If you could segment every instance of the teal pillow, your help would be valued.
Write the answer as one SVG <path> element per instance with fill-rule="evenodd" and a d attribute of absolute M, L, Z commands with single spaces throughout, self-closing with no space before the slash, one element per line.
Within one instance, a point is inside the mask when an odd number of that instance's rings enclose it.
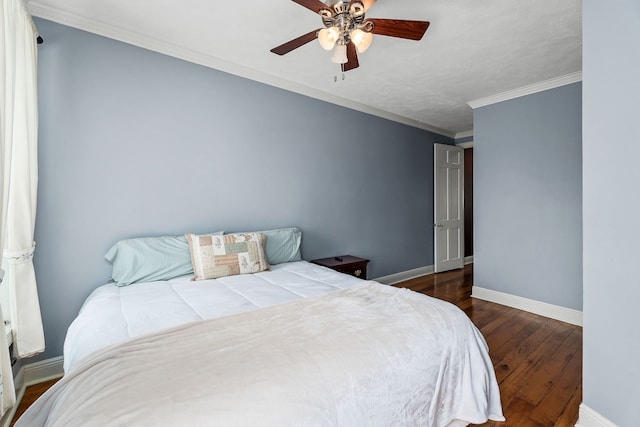
<path fill-rule="evenodd" d="M 302 259 L 300 249 L 302 231 L 295 227 L 269 230 L 258 232 L 265 234 L 266 238 L 265 247 L 265 251 L 269 264 L 273 265 L 288 262 L 299 261 Z"/>
<path fill-rule="evenodd" d="M 171 279 L 176 277 L 193 274 L 189 246 L 184 236 L 162 236 L 128 239 L 119 241 L 108 251 L 105 257 L 112 265 L 112 279 L 117 286 L 126 286 L 138 282 L 145 282 Z M 207 234 L 223 234 L 222 231 Z"/>

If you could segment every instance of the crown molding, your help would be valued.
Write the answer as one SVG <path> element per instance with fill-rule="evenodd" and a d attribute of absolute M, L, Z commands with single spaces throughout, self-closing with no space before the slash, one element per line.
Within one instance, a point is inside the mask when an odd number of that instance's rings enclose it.
<path fill-rule="evenodd" d="M 529 85 L 523 87 L 508 91 L 470 101 L 467 104 L 473 109 L 505 101 L 524 96 L 563 86 L 582 81 L 582 71 L 569 74 L 537 83 Z"/>
<path fill-rule="evenodd" d="M 109 25 L 64 11 L 42 5 L 35 1 L 27 1 L 27 7 L 30 14 L 34 16 L 129 44 L 190 62 L 292 92 L 368 114 L 448 137 L 454 138 L 453 132 L 416 120 L 375 108 L 344 98 L 337 96 L 266 73 L 247 67 L 238 65 L 210 55 L 205 54 L 152 37 Z"/>
<path fill-rule="evenodd" d="M 473 130 L 469 130 L 467 131 L 459 132 L 454 135 L 455 140 L 456 139 L 459 139 L 468 137 L 472 137 L 474 133 L 473 134 Z"/>

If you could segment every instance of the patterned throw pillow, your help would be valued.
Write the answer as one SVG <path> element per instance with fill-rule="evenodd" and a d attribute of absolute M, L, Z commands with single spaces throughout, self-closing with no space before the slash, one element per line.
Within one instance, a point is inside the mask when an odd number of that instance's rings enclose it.
<path fill-rule="evenodd" d="M 238 233 L 223 235 L 205 235 L 185 234 L 189 246 L 194 273 L 194 280 L 201 280 L 241 274 L 252 273 L 268 270 L 270 267 L 264 252 L 265 235 L 261 233 Z"/>

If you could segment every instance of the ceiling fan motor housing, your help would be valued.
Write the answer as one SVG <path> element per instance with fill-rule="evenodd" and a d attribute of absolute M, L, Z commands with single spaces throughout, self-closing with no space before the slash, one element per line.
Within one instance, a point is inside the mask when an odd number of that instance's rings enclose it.
<path fill-rule="evenodd" d="M 332 13 L 329 9 L 325 9 L 320 12 L 323 23 L 327 28 L 336 27 L 340 33 L 339 44 L 347 44 L 350 40 L 350 34 L 352 30 L 359 29 L 366 32 L 370 32 L 373 27 L 373 23 L 367 22 L 363 25 L 365 14 L 364 5 L 359 1 L 351 2 L 339 1 L 328 6 L 334 11 Z"/>

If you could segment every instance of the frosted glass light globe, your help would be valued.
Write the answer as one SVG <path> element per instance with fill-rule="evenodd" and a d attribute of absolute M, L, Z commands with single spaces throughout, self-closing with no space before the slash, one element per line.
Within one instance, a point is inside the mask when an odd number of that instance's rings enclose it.
<path fill-rule="evenodd" d="M 332 49 L 337 41 L 339 36 L 339 30 L 335 27 L 331 27 L 329 28 L 325 28 L 320 30 L 318 36 L 318 40 L 322 48 L 328 51 Z"/>
<path fill-rule="evenodd" d="M 364 53 L 368 49 L 371 44 L 373 36 L 373 33 L 363 31 L 359 29 L 356 29 L 351 32 L 351 39 L 357 48 L 359 53 Z"/>

